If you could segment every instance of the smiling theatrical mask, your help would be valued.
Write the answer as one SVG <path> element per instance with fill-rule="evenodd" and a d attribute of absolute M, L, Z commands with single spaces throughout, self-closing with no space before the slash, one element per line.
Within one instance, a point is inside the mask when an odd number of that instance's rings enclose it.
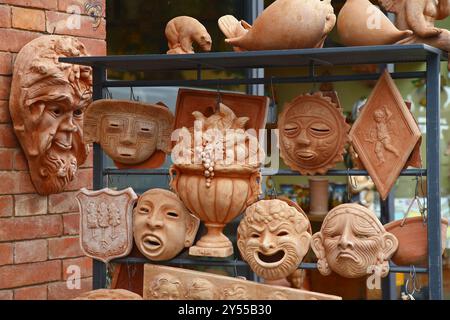
<path fill-rule="evenodd" d="M 193 243 L 200 223 L 199 219 L 190 214 L 176 194 L 164 189 L 151 189 L 141 195 L 134 211 L 134 237 L 136 245 L 142 254 L 151 260 L 158 261 L 172 259 L 177 255 L 186 247 L 190 247 Z"/>
<path fill-rule="evenodd" d="M 74 37 L 52 36 L 40 36 L 27 44 L 20 50 L 15 60 L 9 104 L 10 112 L 15 132 L 28 162 L 31 179 L 37 192 L 42 195 L 47 195 L 62 192 L 67 184 L 74 179 L 79 166 L 85 162 L 89 149 L 83 142 L 83 126 L 84 110 L 91 101 L 92 93 L 92 76 L 90 67 L 62 63 L 58 62 L 58 57 L 79 57 L 88 55 L 84 45 Z"/>
<path fill-rule="evenodd" d="M 304 213 L 299 211 L 282 200 L 274 199 L 272 200 L 263 200 L 259 201 L 247 208 L 244 218 L 241 221 L 238 228 L 238 240 L 237 244 L 242 257 L 250 266 L 253 271 L 262 278 L 269 280 L 276 280 L 284 278 L 295 271 L 308 251 L 310 243 L 311 233 L 311 227 L 309 221 Z"/>
<path fill-rule="evenodd" d="M 164 106 L 148 104 L 132 101 L 106 100 L 97 100 L 92 103 L 86 111 L 84 127 L 85 135 L 84 139 L 86 143 L 99 143 L 107 155 L 117 162 L 124 164 L 138 164 L 148 160 L 158 149 L 168 154 L 170 147 L 170 139 L 174 118 L 168 108 Z"/>
<path fill-rule="evenodd" d="M 333 271 L 342 276 L 348 278 L 359 278 L 377 271 L 383 278 L 389 273 L 389 265 L 388 261 L 398 248 L 398 240 L 393 234 L 386 232 L 383 226 L 374 213 L 369 210 L 365 207 L 357 204 L 344 204 L 335 208 L 328 213 L 322 225 L 320 232 L 314 234 L 311 243 L 312 248 L 318 258 L 318 269 L 322 275 L 329 275 Z"/>
<path fill-rule="evenodd" d="M 309 94 L 299 96 L 285 106 L 283 111 L 280 115 L 278 123 L 281 156 L 286 164 L 291 168 L 298 171 L 304 175 L 325 174 L 327 170 L 334 167 L 337 162 L 343 161 L 343 157 L 344 147 L 348 139 L 347 133 L 350 128 L 346 123 L 342 111 L 337 104 L 333 103 L 329 97 L 324 97 L 321 92 L 317 92 L 311 95 Z"/>

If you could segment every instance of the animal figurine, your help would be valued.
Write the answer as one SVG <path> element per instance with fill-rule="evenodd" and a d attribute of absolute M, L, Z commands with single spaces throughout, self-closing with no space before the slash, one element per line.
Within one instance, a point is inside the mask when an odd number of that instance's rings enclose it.
<path fill-rule="evenodd" d="M 311 48 L 322 48 L 326 37 L 333 28 L 336 22 L 336 17 L 330 0 L 277 0 L 266 8 L 256 20 L 253 26 L 243 21 L 238 21 L 235 17 L 228 15 L 221 17 L 218 21 L 219 27 L 227 38 L 225 41 L 233 46 L 235 51 L 258 50 L 294 49 Z"/>
<path fill-rule="evenodd" d="M 411 29 L 414 34 L 398 42 L 398 44 L 405 44 L 422 43 L 430 45 L 446 51 L 450 51 L 450 31 L 445 29 L 434 27 L 435 21 L 444 19 L 450 15 L 450 0 L 378 0 L 379 4 L 388 11 L 396 14 L 396 24 L 399 29 Z M 450 71 L 450 59 L 448 67 Z"/>
<path fill-rule="evenodd" d="M 411 30 L 398 30 L 395 26 L 384 14 L 380 9 L 372 4 L 369 0 L 347 0 L 339 13 L 337 21 L 337 28 L 340 39 L 342 43 L 348 46 L 386 45 L 395 43 L 413 34 Z"/>
<path fill-rule="evenodd" d="M 192 45 L 194 42 L 199 46 L 201 50 L 207 52 L 211 51 L 212 41 L 211 37 L 204 26 L 196 19 L 188 16 L 178 16 L 169 21 L 166 26 L 165 35 L 168 41 L 168 45 L 169 49 L 166 54 L 193 54 L 194 50 Z"/>

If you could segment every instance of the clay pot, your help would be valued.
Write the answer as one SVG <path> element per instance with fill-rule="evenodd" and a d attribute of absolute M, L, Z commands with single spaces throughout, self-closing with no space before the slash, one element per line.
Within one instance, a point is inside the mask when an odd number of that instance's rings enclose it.
<path fill-rule="evenodd" d="M 369 0 L 347 0 L 340 12 L 337 21 L 337 29 L 342 43 L 349 46 L 360 46 L 393 44 L 413 34 L 411 30 L 407 30 L 402 31 L 397 29 L 393 23 L 375 6 Z"/>
<path fill-rule="evenodd" d="M 422 266 L 427 266 L 428 264 L 427 258 L 428 254 L 428 242 L 427 238 L 428 232 L 427 226 L 422 217 L 414 217 L 410 218 L 407 218 L 402 226 L 402 220 L 393 221 L 384 226 L 387 231 L 395 235 L 399 243 L 398 249 L 391 259 L 396 265 L 403 266 L 413 265 Z M 448 219 L 442 218 L 441 221 L 442 247 L 442 254 L 444 254 L 448 223 Z"/>
<path fill-rule="evenodd" d="M 261 192 L 259 167 L 254 167 L 238 165 L 226 166 L 217 165 L 214 169 L 215 175 L 209 187 L 206 186 L 203 165 L 173 165 L 170 169 L 170 186 L 178 195 L 188 209 L 202 221 L 204 222 L 208 232 L 188 251 L 190 255 L 221 257 L 230 256 L 233 252 L 232 242 L 222 233 L 225 225 L 231 221 L 241 213 L 251 204 L 256 201 Z"/>
<path fill-rule="evenodd" d="M 328 213 L 329 183 L 327 179 L 319 178 L 309 178 L 310 194 L 310 209 L 309 214 L 316 215 L 325 215 Z"/>
<path fill-rule="evenodd" d="M 287 49 L 318 48 L 322 47 L 327 34 L 331 31 L 334 26 L 336 21 L 336 17 L 330 0 L 277 0 L 267 7 L 255 21 L 253 28 L 247 25 L 230 16 L 225 16 L 219 19 L 219 26 L 222 31 L 228 38 L 226 42 L 232 45 L 238 50 L 268 50 Z"/>

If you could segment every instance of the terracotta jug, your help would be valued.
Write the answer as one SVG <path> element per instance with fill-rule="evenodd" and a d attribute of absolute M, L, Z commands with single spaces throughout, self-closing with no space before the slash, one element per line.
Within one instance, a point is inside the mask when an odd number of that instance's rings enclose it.
<path fill-rule="evenodd" d="M 412 35 L 412 31 L 408 30 L 399 31 L 395 26 L 381 11 L 368 0 L 347 0 L 340 12 L 337 21 L 338 33 L 343 44 L 350 46 L 386 45 L 395 43 L 400 40 Z"/>
<path fill-rule="evenodd" d="M 239 49 L 250 50 L 266 50 L 287 49 L 318 48 L 322 47 L 327 34 L 331 31 L 334 26 L 336 21 L 336 17 L 330 0 L 277 0 L 267 7 L 255 21 L 253 28 L 244 22 L 240 22 L 232 16 L 225 16 L 219 19 L 219 26 L 224 34 L 227 36 L 226 42 Z"/>

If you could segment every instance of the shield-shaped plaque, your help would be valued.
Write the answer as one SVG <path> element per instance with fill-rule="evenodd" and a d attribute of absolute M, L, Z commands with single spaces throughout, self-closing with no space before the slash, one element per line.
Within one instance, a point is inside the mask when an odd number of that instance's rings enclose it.
<path fill-rule="evenodd" d="M 76 196 L 79 205 L 80 219 L 80 244 L 84 253 L 88 256 L 106 263 L 112 259 L 122 257 L 128 255 L 131 251 L 133 242 L 132 223 L 132 214 L 133 206 L 138 197 L 134 192 L 132 188 L 117 191 L 107 188 L 96 191 L 92 191 L 82 188 Z"/>
<path fill-rule="evenodd" d="M 361 161 L 373 180 L 382 199 L 386 198 L 421 137 L 420 129 L 391 77 L 388 71 L 385 71 L 378 81 L 359 117 L 351 129 L 350 136 L 351 142 Z"/>

